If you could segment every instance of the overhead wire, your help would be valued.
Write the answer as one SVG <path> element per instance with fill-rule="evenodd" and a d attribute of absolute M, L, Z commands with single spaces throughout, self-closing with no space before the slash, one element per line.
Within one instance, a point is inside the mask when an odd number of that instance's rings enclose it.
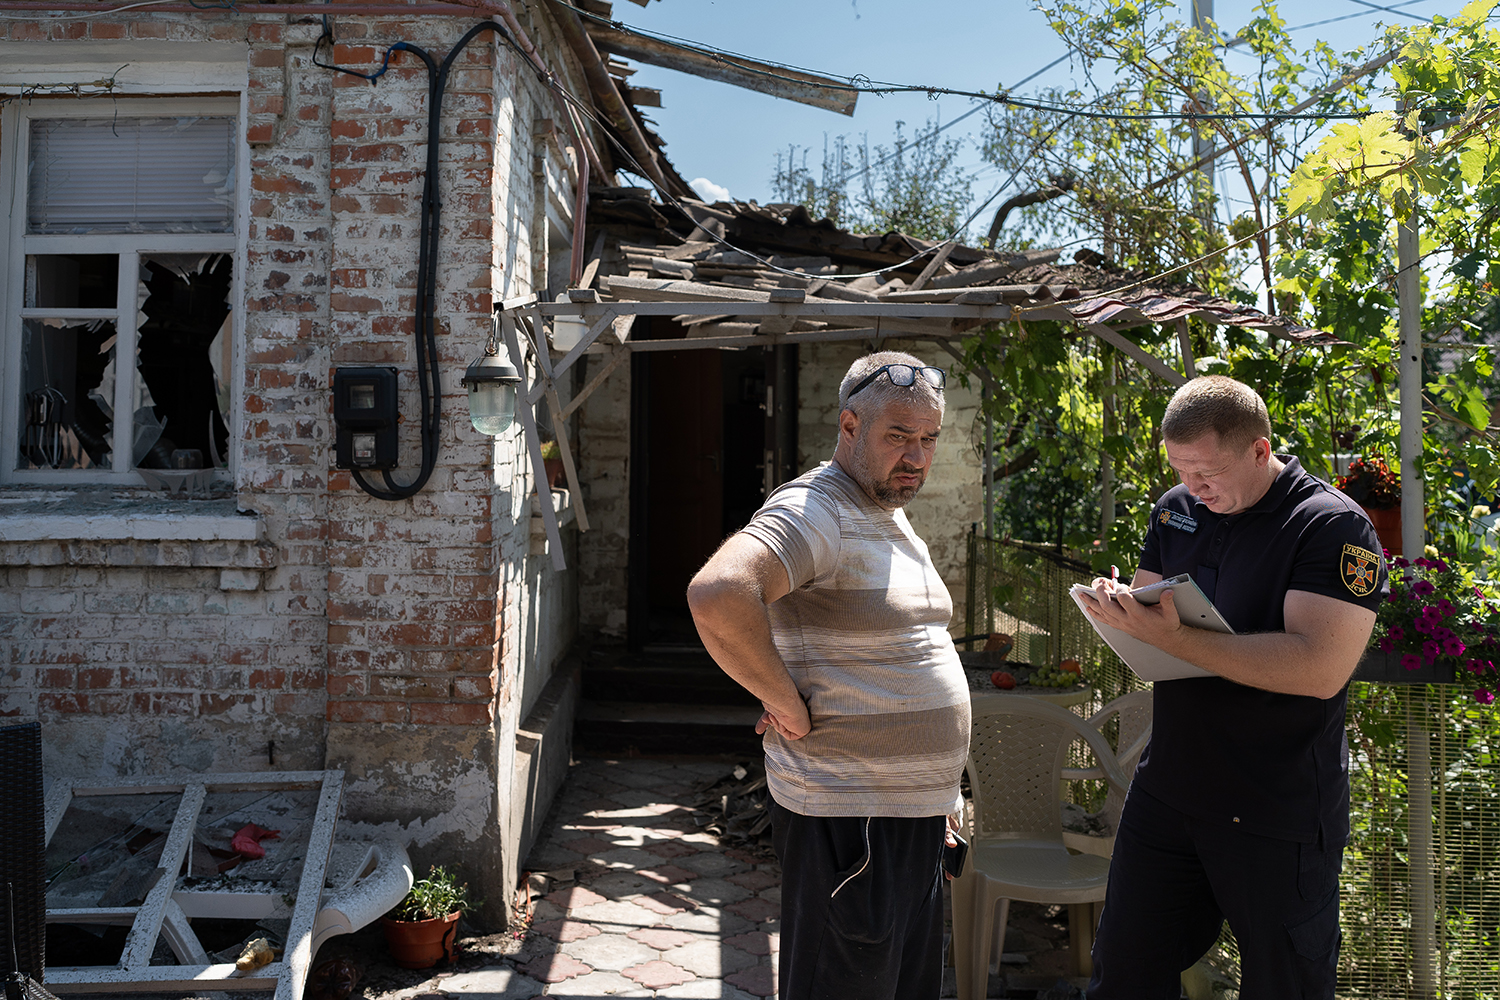
<path fill-rule="evenodd" d="M 986 108 L 987 104 L 980 103 L 958 117 L 940 125 L 927 134 L 912 138 L 912 146 L 930 141 L 941 133 L 978 113 Z M 832 186 L 841 186 L 867 173 L 875 167 L 883 164 L 900 155 L 901 150 L 895 150 L 860 168 L 833 181 Z M 1070 58 L 1073 53 L 1067 52 L 1016 83 L 1004 89 L 1011 90 L 1024 85 Z"/>

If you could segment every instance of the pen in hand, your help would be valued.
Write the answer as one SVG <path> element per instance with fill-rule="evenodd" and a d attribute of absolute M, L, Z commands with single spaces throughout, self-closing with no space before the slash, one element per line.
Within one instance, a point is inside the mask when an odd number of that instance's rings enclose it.
<path fill-rule="evenodd" d="M 1118 586 L 1119 578 L 1119 571 L 1117 565 L 1111 565 L 1111 581 L 1113 585 Z"/>

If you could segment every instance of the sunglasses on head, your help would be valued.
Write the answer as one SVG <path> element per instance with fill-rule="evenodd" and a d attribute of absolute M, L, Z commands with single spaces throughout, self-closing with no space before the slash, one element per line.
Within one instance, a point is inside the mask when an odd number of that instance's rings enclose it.
<path fill-rule="evenodd" d="M 846 399 L 850 399 L 857 393 L 871 384 L 883 373 L 887 374 L 891 384 L 900 387 L 910 386 L 914 384 L 919 373 L 932 386 L 940 391 L 944 388 L 946 377 L 944 370 L 934 367 L 920 367 L 901 363 L 882 365 L 858 383 L 850 391 Z"/>

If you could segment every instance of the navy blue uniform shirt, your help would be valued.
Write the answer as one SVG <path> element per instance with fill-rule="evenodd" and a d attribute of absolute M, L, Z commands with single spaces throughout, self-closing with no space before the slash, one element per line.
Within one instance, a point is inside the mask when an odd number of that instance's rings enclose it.
<path fill-rule="evenodd" d="M 1274 693 L 1213 676 L 1155 683 L 1153 734 L 1134 779 L 1145 791 L 1185 813 L 1206 820 L 1234 823 L 1247 832 L 1306 843 L 1344 844 L 1348 834 L 1348 758 L 1344 728 L 1347 687 L 1331 699 Z M 1306 591 L 1376 609 L 1389 587 L 1377 534 L 1361 509 L 1336 489 L 1305 473 L 1296 458 L 1277 456 L 1287 463 L 1263 498 L 1247 510 L 1227 516 L 1212 512 L 1180 485 L 1167 492 L 1154 509 L 1139 568 L 1168 577 L 1188 573 L 1238 633 L 1284 631 L 1283 602 L 1288 590 Z"/>

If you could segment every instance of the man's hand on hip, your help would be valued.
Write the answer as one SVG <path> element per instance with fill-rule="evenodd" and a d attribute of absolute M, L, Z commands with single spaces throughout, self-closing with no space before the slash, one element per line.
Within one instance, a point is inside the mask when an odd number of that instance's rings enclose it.
<path fill-rule="evenodd" d="M 812 726 L 806 703 L 798 699 L 795 706 L 789 705 L 784 709 L 779 709 L 763 702 L 764 711 L 756 726 L 756 734 L 762 734 L 771 728 L 786 740 L 796 740 L 806 736 L 810 731 Z"/>

